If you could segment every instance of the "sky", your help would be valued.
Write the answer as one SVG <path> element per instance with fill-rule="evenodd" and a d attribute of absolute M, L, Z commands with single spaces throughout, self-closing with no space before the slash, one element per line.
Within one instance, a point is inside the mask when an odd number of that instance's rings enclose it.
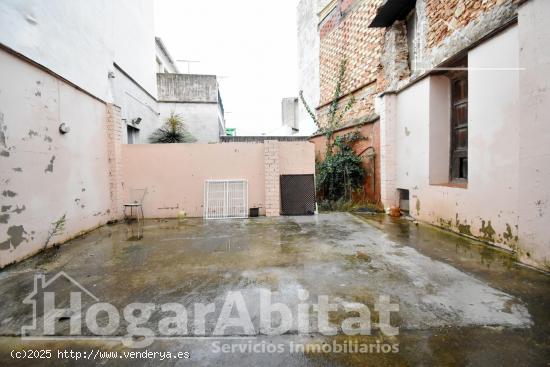
<path fill-rule="evenodd" d="M 226 114 L 226 127 L 237 128 L 237 135 L 257 135 L 273 131 L 281 125 L 281 100 L 285 97 L 297 96 L 297 44 L 296 7 L 299 0 L 280 0 L 276 1 L 256 0 L 155 0 L 155 28 L 156 36 L 161 37 L 173 59 L 199 61 L 191 63 L 177 62 L 180 72 L 187 73 L 189 67 L 192 74 L 214 74 L 219 76 L 220 91 Z"/>

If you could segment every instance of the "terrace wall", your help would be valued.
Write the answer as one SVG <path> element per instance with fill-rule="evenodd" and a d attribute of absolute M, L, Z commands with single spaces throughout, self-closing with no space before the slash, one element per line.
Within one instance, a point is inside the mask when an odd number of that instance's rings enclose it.
<path fill-rule="evenodd" d="M 259 207 L 261 216 L 266 214 L 266 208 L 270 208 L 268 215 L 279 215 L 279 194 L 266 196 L 269 185 L 279 186 L 277 179 L 266 180 L 266 171 L 271 175 L 294 174 L 314 174 L 314 145 L 308 142 L 287 142 L 267 141 L 263 143 L 180 144 L 126 145 L 122 145 L 122 162 L 124 189 L 123 197 L 127 200 L 131 188 L 147 188 L 148 193 L 144 201 L 144 215 L 148 218 L 160 218 L 175 217 L 182 210 L 192 217 L 203 217 L 204 183 L 206 179 L 247 179 L 249 187 L 249 207 Z M 278 173 L 273 171 L 276 165 Z"/>

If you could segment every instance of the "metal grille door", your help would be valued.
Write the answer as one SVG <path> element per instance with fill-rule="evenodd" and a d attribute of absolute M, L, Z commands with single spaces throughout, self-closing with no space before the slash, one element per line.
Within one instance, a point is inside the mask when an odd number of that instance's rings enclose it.
<path fill-rule="evenodd" d="M 248 182 L 245 180 L 207 180 L 205 183 L 204 208 L 204 218 L 209 219 L 236 218 L 248 218 Z"/>
<path fill-rule="evenodd" d="M 315 194 L 314 175 L 310 174 L 305 174 L 301 175 L 281 175 L 280 179 L 281 203 L 282 215 L 313 215 L 315 212 Z"/>

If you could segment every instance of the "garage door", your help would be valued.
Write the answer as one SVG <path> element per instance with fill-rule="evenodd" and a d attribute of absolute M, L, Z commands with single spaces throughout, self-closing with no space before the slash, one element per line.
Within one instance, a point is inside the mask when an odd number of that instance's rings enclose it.
<path fill-rule="evenodd" d="M 315 212 L 315 195 L 314 174 L 304 174 L 302 175 L 281 175 L 280 178 L 281 202 L 281 209 L 282 215 L 313 215 Z"/>

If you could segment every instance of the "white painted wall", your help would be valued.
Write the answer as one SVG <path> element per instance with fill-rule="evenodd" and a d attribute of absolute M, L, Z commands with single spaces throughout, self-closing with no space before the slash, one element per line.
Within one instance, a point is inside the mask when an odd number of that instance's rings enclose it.
<path fill-rule="evenodd" d="M 170 115 L 173 112 L 182 116 L 185 126 L 189 132 L 195 138 L 197 143 L 208 143 L 219 142 L 220 130 L 219 109 L 217 104 L 213 103 L 180 103 L 160 102 L 159 107 L 161 123 L 165 121 Z"/>
<path fill-rule="evenodd" d="M 116 103 L 121 109 L 121 116 L 123 124 L 131 124 L 132 119 L 140 118 L 142 119 L 140 123 L 134 126 L 140 130 L 139 137 L 139 141 L 133 143 L 147 143 L 149 135 L 162 124 L 159 119 L 160 113 L 158 103 L 147 93 L 143 90 L 134 82 L 117 69 L 115 69 L 115 77 L 112 81 L 113 96 Z M 127 143 L 126 127 L 124 125 L 123 138 L 123 143 Z"/>
<path fill-rule="evenodd" d="M 518 162 L 520 113 L 519 102 L 519 72 L 515 70 L 474 70 L 481 68 L 518 68 L 518 26 L 513 26 L 469 52 L 468 57 L 469 67 L 473 69 L 469 71 L 469 178 L 467 188 L 461 188 L 430 184 L 430 168 L 440 172 L 444 169 L 442 159 L 448 159 L 448 136 L 449 116 L 442 107 L 449 95 L 443 88 L 446 84 L 438 77 L 429 77 L 411 86 L 397 95 L 397 107 L 394 138 L 396 188 L 410 190 L 410 214 L 418 219 L 457 231 L 467 232 L 510 249 L 515 249 L 518 230 L 519 160 Z M 494 234 L 488 229 L 489 221 Z M 436 180 L 441 181 L 441 174 Z"/>
<path fill-rule="evenodd" d="M 154 20 L 153 12 L 154 10 L 153 0 L 118 0 L 109 2 L 113 10 L 114 17 L 113 21 L 114 37 L 114 61 L 140 85 L 156 98 L 157 94 L 156 75 Z"/>
<path fill-rule="evenodd" d="M 152 95 L 156 97 L 155 53 L 153 19 L 153 0 L 91 0 L 54 0 L 50 1 L 32 0 L 8 0 L 0 2 L 0 43 L 5 45 L 44 66 L 101 99 L 111 103 L 112 94 L 107 76 L 108 72 L 113 70 L 113 62 L 117 63 Z"/>
<path fill-rule="evenodd" d="M 169 73 L 177 73 L 179 72 L 176 66 L 173 62 L 174 60 L 171 61 L 163 50 L 160 46 L 158 41 L 155 42 L 156 62 L 157 62 L 156 69 L 157 73 L 165 72 L 164 70 Z M 160 60 L 160 70 L 158 63 Z M 163 42 L 162 40 L 159 42 Z M 166 47 L 166 45 L 163 46 Z"/>
<path fill-rule="evenodd" d="M 56 0 L 52 1 L 30 0 L 23 1 L 15 0 L 0 1 L 0 42 L 51 70 L 103 100 L 109 100 L 109 91 L 107 73 L 111 69 L 114 58 L 113 39 L 113 21 L 112 2 L 108 0 L 87 1 L 83 0 L 68 1 Z"/>
<path fill-rule="evenodd" d="M 318 18 L 317 14 L 319 10 L 319 3 L 328 1 L 310 0 L 300 0 L 297 7 L 297 25 L 298 47 L 298 88 L 303 91 L 304 97 L 313 112 L 318 105 L 320 96 L 319 75 L 319 54 L 320 42 L 318 32 Z M 299 130 L 299 135 L 312 135 L 317 129 L 314 123 L 303 106 L 301 101 L 299 101 L 298 120 Z"/>
<path fill-rule="evenodd" d="M 546 0 L 530 0 L 519 8 L 519 39 L 521 47 L 519 55 L 521 67 L 525 68 L 520 74 L 520 117 L 519 142 L 520 146 L 519 155 L 520 168 L 519 175 L 519 225 L 521 248 L 520 256 L 522 261 L 541 266 L 550 271 L 550 156 L 550 54 L 548 46 L 550 42 L 550 2 Z"/>

